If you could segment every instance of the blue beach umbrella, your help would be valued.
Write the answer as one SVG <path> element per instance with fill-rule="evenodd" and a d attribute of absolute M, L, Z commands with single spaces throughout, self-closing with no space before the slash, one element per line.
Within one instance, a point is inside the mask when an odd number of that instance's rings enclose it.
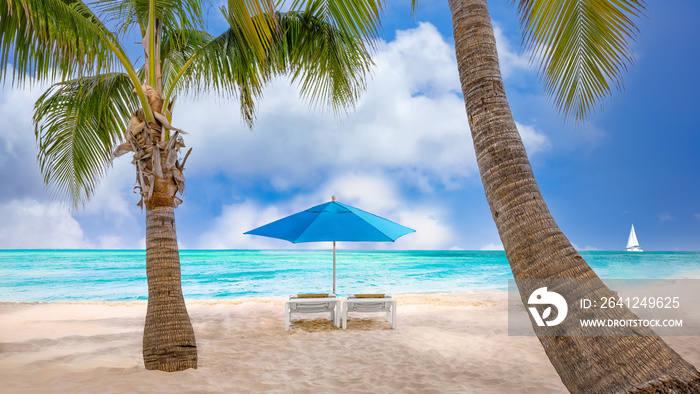
<path fill-rule="evenodd" d="M 312 242 L 333 242 L 333 294 L 336 290 L 336 276 L 335 258 L 336 242 L 340 241 L 353 242 L 392 242 L 402 236 L 416 231 L 391 221 L 348 205 L 337 202 L 334 195 L 332 201 L 310 208 L 306 210 L 286 217 L 244 233 L 286 240 L 293 243 Z"/>

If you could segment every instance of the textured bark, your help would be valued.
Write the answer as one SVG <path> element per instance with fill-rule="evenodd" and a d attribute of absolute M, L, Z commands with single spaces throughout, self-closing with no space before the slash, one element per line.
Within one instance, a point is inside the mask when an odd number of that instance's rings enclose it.
<path fill-rule="evenodd" d="M 143 107 L 134 113 L 124 134 L 126 142 L 117 147 L 114 153 L 115 158 L 130 151 L 134 153 L 132 163 L 136 168 L 136 182 L 141 198 L 138 205 L 146 209 L 146 257 L 148 288 L 148 305 L 143 338 L 143 356 L 146 369 L 173 372 L 197 367 L 197 351 L 195 337 L 182 292 L 180 262 L 175 225 L 174 209 L 183 201 L 175 194 L 185 194 L 184 166 L 191 149 L 181 161 L 179 157 L 180 149 L 185 146 L 181 135 L 186 133 L 170 125 L 168 116 L 162 113 L 164 101 L 162 97 L 162 75 L 160 53 L 162 34 L 162 23 L 156 19 L 155 24 L 154 45 L 155 53 L 149 53 L 149 35 L 147 30 L 142 42 L 144 50 L 146 84 L 141 87 L 147 99 L 150 110 L 154 118 L 147 122 Z M 155 86 L 148 86 L 150 72 L 155 72 Z M 155 59 L 155 70 L 149 70 L 149 59 Z M 171 138 L 169 130 L 175 131 Z M 172 101 L 167 106 L 172 109 Z"/>
<path fill-rule="evenodd" d="M 189 153 L 180 161 L 179 157 L 180 149 L 185 147 L 184 140 L 179 134 L 185 134 L 184 131 L 173 127 L 165 116 L 159 112 L 163 105 L 163 100 L 154 88 L 144 84 L 142 88 L 146 95 L 152 112 L 156 118 L 156 122 L 146 122 L 143 110 L 137 110 L 132 117 L 125 133 L 126 142 L 118 146 L 113 156 L 117 157 L 129 152 L 134 152 L 132 163 L 136 166 L 136 188 L 140 189 L 141 201 L 137 204 L 142 207 L 177 207 L 182 201 L 176 194 L 184 194 L 185 189 L 184 166 Z M 170 139 L 164 137 L 163 132 L 164 128 L 176 130 Z"/>
<path fill-rule="evenodd" d="M 166 117 L 159 112 L 163 106 L 163 100 L 158 92 L 151 86 L 143 84 L 142 88 L 148 99 L 149 107 L 156 118 L 156 122 L 146 122 L 143 110 L 139 110 L 134 113 L 125 132 L 126 142 L 117 147 L 114 157 L 130 152 L 134 153 L 132 162 L 136 168 L 136 182 L 141 198 L 138 205 L 146 208 L 146 257 L 148 286 L 149 290 L 147 316 L 144 330 L 143 351 L 145 368 L 171 372 L 197 367 L 197 352 L 194 332 L 187 312 L 181 287 L 180 261 L 174 219 L 174 209 L 183 201 L 175 195 L 184 192 L 184 166 L 189 153 L 180 161 L 179 154 L 180 148 L 184 147 L 184 141 L 179 134 L 185 132 L 170 125 Z M 164 126 L 177 132 L 167 141 L 163 135 Z"/>
<path fill-rule="evenodd" d="M 496 45 L 486 0 L 448 0 L 452 13 L 456 52 L 461 83 L 478 165 L 488 202 L 524 303 L 533 290 L 524 279 L 589 279 L 584 288 L 555 289 L 573 295 L 610 294 L 610 292 L 562 233 L 543 200 L 507 101 L 499 67 Z M 576 393 L 656 392 L 683 393 L 700 391 L 700 373 L 651 332 L 645 332 L 651 336 L 626 337 L 538 336 L 546 353 L 567 388 Z M 620 319 L 634 316 L 628 309 L 607 311 Z"/>
<path fill-rule="evenodd" d="M 187 311 L 181 287 L 180 261 L 175 226 L 174 209 L 182 202 L 175 194 L 184 190 L 184 178 L 182 174 L 186 157 L 180 162 L 178 155 L 180 147 L 185 147 L 177 132 L 170 141 L 164 141 L 162 130 L 166 124 L 171 127 L 164 118 L 160 117 L 161 123 L 145 122 L 146 127 L 142 131 L 131 136 L 130 145 L 135 147 L 134 163 L 137 167 L 137 178 L 140 185 L 142 201 L 138 204 L 146 207 L 146 248 L 147 272 L 149 295 L 143 345 L 144 362 L 146 369 L 155 369 L 171 372 L 197 367 L 197 352 L 194 332 Z M 159 94 L 151 86 L 144 85 L 143 89 L 147 94 L 150 106 L 154 114 L 158 115 L 163 102 Z"/>
<path fill-rule="evenodd" d="M 184 370 L 190 368 L 197 368 L 197 352 L 194 331 L 187 312 L 181 287 L 180 263 L 175 226 L 174 209 L 170 207 L 147 207 L 146 212 L 146 237 L 148 293 L 148 305 L 143 338 L 143 356 L 146 369 L 156 369 L 170 372 Z"/>

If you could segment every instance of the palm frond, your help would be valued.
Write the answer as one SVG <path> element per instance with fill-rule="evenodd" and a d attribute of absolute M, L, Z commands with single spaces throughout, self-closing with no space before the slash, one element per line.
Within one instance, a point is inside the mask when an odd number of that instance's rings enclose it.
<path fill-rule="evenodd" d="M 164 34 L 161 45 L 162 73 L 162 78 L 164 97 L 164 106 L 168 107 L 172 93 L 175 89 L 178 81 L 184 72 L 188 64 L 196 53 L 210 43 L 213 39 L 207 32 L 195 30 L 181 30 L 177 31 L 171 30 Z"/>
<path fill-rule="evenodd" d="M 113 31 L 119 36 L 123 36 L 127 34 L 135 27 L 139 27 L 140 16 L 137 14 L 135 4 L 133 0 L 97 0 L 90 3 L 90 5 L 98 16 L 104 23 L 113 27 Z"/>
<path fill-rule="evenodd" d="M 380 24 L 380 15 L 383 5 L 382 0 L 293 0 L 288 11 L 303 13 L 317 17 L 346 37 L 354 37 L 359 42 L 368 42 L 372 44 L 373 40 L 379 37 Z M 271 0 L 228 0 L 228 8 L 222 10 L 238 39 L 248 47 L 257 64 L 263 64 L 268 58 L 269 53 L 275 49 L 275 42 L 282 31 L 276 18 L 270 16 L 275 15 L 275 3 Z M 284 0 L 278 0 L 278 6 L 284 5 Z"/>
<path fill-rule="evenodd" d="M 383 5 L 381 0 L 294 0 L 291 7 L 291 11 L 299 12 L 319 18 L 336 31 L 346 37 L 353 37 L 360 42 L 364 40 L 371 44 L 375 39 L 379 38 L 381 25 L 380 16 Z"/>
<path fill-rule="evenodd" d="M 279 27 L 275 18 L 269 18 L 268 16 L 275 15 L 275 5 L 273 0 L 228 0 L 228 9 L 222 8 L 221 10 L 224 16 L 228 21 L 231 27 L 230 33 L 235 35 L 235 40 L 247 48 L 249 53 L 248 56 L 253 56 L 256 60 L 250 61 L 262 64 L 267 61 L 268 55 L 273 46 L 273 41 L 279 38 Z"/>
<path fill-rule="evenodd" d="M 107 70 L 116 60 L 112 48 L 111 34 L 102 23 L 82 1 L 76 0 L 0 0 L 0 80 L 5 79 L 5 72 L 9 67 L 13 67 L 13 82 L 23 83 L 33 79 L 41 81 L 63 79 L 69 76 L 84 73 L 90 74 Z"/>
<path fill-rule="evenodd" d="M 353 33 L 351 28 L 346 33 L 340 30 L 337 23 L 329 23 L 328 9 L 317 4 L 302 11 L 275 13 L 275 18 L 265 15 L 266 19 L 277 21 L 278 34 L 265 50 L 263 59 L 250 47 L 244 38 L 243 28 L 230 18 L 231 28 L 210 42 L 195 53 L 180 90 L 190 92 L 213 90 L 224 96 L 238 95 L 243 118 L 251 128 L 255 118 L 255 103 L 262 93 L 262 86 L 276 75 L 289 72 L 293 80 L 299 82 L 302 96 L 314 105 L 328 105 L 338 114 L 355 105 L 360 93 L 365 87 L 365 79 L 372 65 L 371 56 L 363 38 Z"/>
<path fill-rule="evenodd" d="M 271 67 L 255 63 L 249 49 L 240 39 L 240 35 L 230 29 L 214 38 L 197 50 L 195 54 L 187 60 L 187 66 L 178 85 L 173 87 L 175 92 L 199 94 L 203 92 L 214 91 L 224 97 L 236 96 L 240 101 L 242 118 L 251 126 L 255 116 L 255 100 L 261 96 L 263 85 L 274 72 L 264 71 L 262 67 Z"/>
<path fill-rule="evenodd" d="M 94 192 L 100 179 L 110 164 L 114 147 L 123 137 L 123 133 L 132 113 L 140 106 L 136 98 L 132 93 L 133 85 L 128 75 L 121 73 L 110 73 L 96 76 L 79 78 L 55 84 L 36 101 L 34 118 L 36 138 L 38 147 L 38 162 L 46 184 L 54 187 L 57 194 L 72 201 L 75 207 L 82 205 Z"/>
<path fill-rule="evenodd" d="M 553 99 L 555 105 L 566 118 L 572 117 L 579 123 L 599 105 L 600 101 L 611 93 L 611 86 L 621 88 L 623 75 L 635 60 L 629 43 L 635 39 L 637 32 L 634 19 L 643 16 L 644 8 L 643 0 L 520 0 L 518 6 L 526 49 L 531 51 L 533 61 L 540 61 L 539 73 L 546 91 Z"/>
<path fill-rule="evenodd" d="M 126 34 L 135 27 L 140 27 L 142 36 L 148 23 L 147 19 L 149 8 L 149 0 L 95 0 L 90 4 L 102 20 L 115 26 L 115 32 L 121 35 Z M 205 25 L 203 6 L 203 0 L 157 0 L 155 4 L 156 18 L 161 21 L 164 29 L 183 30 L 193 30 L 202 29 Z"/>
<path fill-rule="evenodd" d="M 189 56 L 210 42 L 213 38 L 208 32 L 199 30 L 187 29 L 170 29 L 163 32 L 160 46 L 161 50 L 160 59 L 166 59 L 174 53 L 180 56 Z"/>
<path fill-rule="evenodd" d="M 302 96 L 314 105 L 328 105 L 337 115 L 349 108 L 353 108 L 360 94 L 366 87 L 365 80 L 373 63 L 369 51 L 361 37 L 344 33 L 333 24 L 328 24 L 322 14 L 311 12 L 288 12 L 279 14 L 280 24 L 284 33 L 284 51 L 277 51 L 288 56 L 285 62 L 287 69 L 291 71 L 292 79 L 299 82 Z"/>

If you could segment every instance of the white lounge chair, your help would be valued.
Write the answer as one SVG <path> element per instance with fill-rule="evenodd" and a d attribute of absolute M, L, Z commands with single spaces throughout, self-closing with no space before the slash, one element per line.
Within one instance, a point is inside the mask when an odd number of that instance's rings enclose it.
<path fill-rule="evenodd" d="M 295 295 L 291 295 L 285 305 L 285 331 L 290 331 L 291 313 L 317 313 L 330 312 L 332 323 L 335 327 L 340 327 L 340 301 L 336 298 L 335 294 L 299 294 Z"/>
<path fill-rule="evenodd" d="M 348 312 L 359 312 L 363 313 L 372 312 L 386 312 L 386 320 L 391 322 L 392 326 L 392 329 L 396 329 L 396 301 L 392 299 L 390 295 L 383 295 L 379 294 L 373 295 L 368 294 L 364 295 L 357 294 L 349 296 L 342 306 L 342 327 L 344 331 L 347 327 Z"/>

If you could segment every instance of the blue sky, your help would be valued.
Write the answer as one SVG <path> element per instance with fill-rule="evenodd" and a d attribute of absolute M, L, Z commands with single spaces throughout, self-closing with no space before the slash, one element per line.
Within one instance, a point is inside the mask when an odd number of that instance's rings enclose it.
<path fill-rule="evenodd" d="M 318 244 L 297 245 L 241 234 L 251 228 L 329 200 L 334 193 L 341 201 L 381 215 L 418 230 L 391 244 L 345 244 L 343 248 L 420 249 L 499 249 L 501 244 L 489 211 L 478 174 L 460 90 L 453 45 L 450 14 L 445 1 L 423 1 L 412 20 L 407 1 L 390 0 L 384 13 L 382 42 L 378 46 L 373 77 L 355 112 L 339 119 L 298 99 L 296 87 L 282 78 L 265 90 L 255 130 L 249 131 L 240 120 L 237 104 L 206 95 L 179 99 L 172 124 L 189 132 L 185 143 L 194 149 L 187 165 L 187 195 L 176 213 L 179 242 L 183 248 L 324 248 Z M 515 10 L 506 1 L 491 0 L 490 7 L 495 26 L 507 94 L 544 197 L 562 230 L 580 250 L 622 250 L 632 223 L 645 250 L 700 250 L 700 125 L 697 118 L 700 56 L 700 3 L 693 0 L 650 3 L 634 49 L 637 60 L 625 80 L 625 90 L 616 93 L 580 128 L 564 122 L 543 94 L 535 71 L 520 48 L 520 34 Z M 0 94 L 0 115 L 4 122 L 0 132 L 0 248 L 144 248 L 144 218 L 133 192 L 134 170 L 126 156 L 117 161 L 86 208 L 75 213 L 45 190 L 35 161 L 36 153 L 31 119 L 34 100 L 42 93 L 42 87 L 14 89 L 6 85 Z M 223 31 L 222 21 L 212 11 L 211 32 Z"/>

